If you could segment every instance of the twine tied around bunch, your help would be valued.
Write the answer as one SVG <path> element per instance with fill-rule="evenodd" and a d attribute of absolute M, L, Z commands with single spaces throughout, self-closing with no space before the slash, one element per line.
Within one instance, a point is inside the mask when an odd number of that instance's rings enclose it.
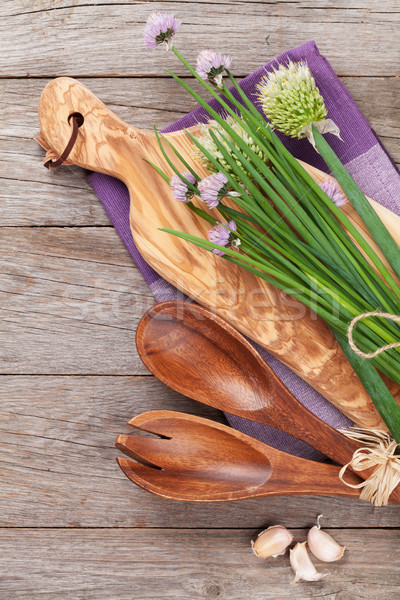
<path fill-rule="evenodd" d="M 347 332 L 347 336 L 349 344 L 352 350 L 359 356 L 363 358 L 371 359 L 386 351 L 400 346 L 400 342 L 397 342 L 385 345 L 379 348 L 373 352 L 367 353 L 360 350 L 357 346 L 354 341 L 353 335 L 353 331 L 357 322 L 369 317 L 379 317 L 383 318 L 388 319 L 394 322 L 400 322 L 400 316 L 389 313 L 375 311 L 373 312 L 367 312 L 359 315 L 353 318 L 348 328 Z"/>
<path fill-rule="evenodd" d="M 375 506 L 387 505 L 392 492 L 400 482 L 400 455 L 396 454 L 398 443 L 386 432 L 374 429 L 365 429 L 357 427 L 340 430 L 342 434 L 360 443 L 362 447 L 355 451 L 350 462 L 343 466 L 339 474 L 340 480 L 346 485 L 353 488 L 361 488 L 360 499 L 369 501 Z M 374 470 L 368 479 L 358 484 L 350 484 L 344 480 L 344 475 L 349 466 L 355 472 L 370 469 Z"/>
<path fill-rule="evenodd" d="M 346 436 L 360 443 L 362 447 L 355 451 L 351 460 L 347 465 L 343 466 L 339 474 L 340 481 L 353 488 L 361 488 L 360 499 L 368 500 L 375 506 L 386 505 L 392 492 L 400 482 L 400 455 L 396 454 L 399 444 L 386 432 L 379 430 L 354 427 L 350 429 L 340 431 Z M 349 325 L 347 333 L 348 342 L 352 350 L 361 358 L 371 359 L 386 351 L 400 346 L 400 341 L 385 345 L 369 353 L 361 351 L 354 342 L 353 331 L 358 322 L 369 317 L 379 317 L 400 323 L 400 315 L 376 311 L 361 314 L 353 318 Z M 370 469 L 374 470 L 369 478 L 357 485 L 347 483 L 344 479 L 344 475 L 349 466 L 354 472 Z"/>

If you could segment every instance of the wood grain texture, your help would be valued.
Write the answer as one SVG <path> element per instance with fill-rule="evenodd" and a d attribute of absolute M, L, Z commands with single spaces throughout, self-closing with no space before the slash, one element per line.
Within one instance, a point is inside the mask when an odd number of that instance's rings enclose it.
<path fill-rule="evenodd" d="M 382 421 L 327 325 L 302 304 L 263 280 L 236 265 L 223 261 L 209 252 L 195 247 L 186 241 L 161 231 L 162 228 L 170 228 L 207 238 L 208 223 L 173 199 L 169 185 L 158 174 L 149 163 L 153 163 L 168 173 L 172 173 L 161 153 L 155 134 L 127 124 L 111 111 L 86 87 L 75 79 L 63 77 L 50 81 L 44 89 L 39 102 L 39 118 L 42 138 L 53 156 L 60 156 L 70 139 L 71 131 L 69 116 L 77 112 L 81 114 L 84 121 L 68 160 L 71 164 L 115 176 L 127 185 L 130 197 L 130 225 L 134 241 L 142 256 L 162 277 L 199 303 L 214 310 L 242 332 L 272 353 L 310 384 L 360 426 L 382 428 Z M 165 134 L 183 158 L 202 176 L 207 172 L 193 160 L 192 141 L 184 131 Z M 391 226 L 400 240 L 400 218 L 378 206 L 381 218 Z M 179 169 L 181 164 L 170 147 L 164 141 L 164 150 Z M 349 203 L 344 209 L 348 217 L 356 223 L 360 220 Z M 326 175 L 311 167 L 306 167 L 317 182 L 323 180 Z M 367 234 L 366 239 L 374 245 L 372 238 Z M 197 127 L 192 127 L 192 134 L 196 135 Z M 214 218 L 219 218 L 218 212 L 214 211 Z"/>
<path fill-rule="evenodd" d="M 121 2 L 89 2 L 82 0 L 9 0 L 0 4 L 0 74 L 8 76 L 53 76 L 58 73 L 74 76 L 119 76 L 151 74 L 164 75 L 165 62 L 162 57 L 146 50 L 143 44 L 143 27 L 150 13 L 155 10 L 171 10 L 185 23 L 179 33 L 179 45 L 191 63 L 195 59 L 199 48 L 208 47 L 211 40 L 218 39 L 219 51 L 231 54 L 234 48 L 234 74 L 248 74 L 269 58 L 313 38 L 323 53 L 328 53 L 334 69 L 340 74 L 367 75 L 398 74 L 400 48 L 395 42 L 400 16 L 395 0 L 378 5 L 371 0 L 335 3 L 331 0 L 327 3 L 322 0 L 310 3 L 306 0 L 269 0 L 265 2 L 230 1 L 222 2 L 136 2 L 132 0 Z M 168 64 L 179 73 L 183 70 L 171 56 Z M 269 33 L 269 46 L 264 40 Z"/>
<path fill-rule="evenodd" d="M 65 226 L 106 225 L 110 222 L 87 180 L 85 170 L 73 167 L 66 167 L 50 172 L 40 166 L 43 156 L 42 150 L 33 139 L 38 132 L 37 109 L 38 101 L 47 79 L 3 79 L 0 88 L 0 130 L 2 138 L 2 159 L 0 163 L 0 203 L 1 215 L 0 226 L 54 225 Z M 114 111 L 126 121 L 146 129 L 151 129 L 155 122 L 161 129 L 195 107 L 190 95 L 179 93 L 177 84 L 169 78 L 137 78 L 107 79 L 81 79 L 84 83 Z M 342 80 L 372 125 L 394 160 L 400 165 L 400 105 L 397 100 L 400 95 L 400 77 L 346 77 Z"/>
<path fill-rule="evenodd" d="M 148 600 L 242 600 L 247 597 L 256 600 L 308 600 L 319 598 L 334 600 L 397 600 L 400 583 L 398 530 L 387 531 L 384 536 L 380 531 L 354 529 L 329 531 L 347 549 L 341 562 L 328 564 L 315 561 L 318 569 L 330 574 L 319 582 L 290 585 L 293 575 L 287 554 L 277 559 L 256 559 L 250 548 L 250 540 L 258 532 L 254 529 L 226 530 L 148 530 L 144 529 L 94 530 L 68 530 L 47 529 L 41 530 L 23 529 L 15 531 L 6 530 L 0 531 L 0 550 L 3 555 L 4 570 L 0 580 L 0 590 L 4 597 L 19 600 L 57 599 L 70 600 Z M 308 533 L 305 529 L 292 530 L 295 541 L 303 541 Z M 378 556 L 385 557 L 380 563 L 375 562 Z"/>
<path fill-rule="evenodd" d="M 51 228 L 31 228 L 25 229 L 3 228 L 0 237 L 0 278 L 2 294 L 0 309 L 1 320 L 0 373 L 52 374 L 138 374 L 146 372 L 137 354 L 134 341 L 136 324 L 142 313 L 154 303 L 152 294 L 115 231 L 110 228 L 65 229 Z"/>
<path fill-rule="evenodd" d="M 266 498 L 220 504 L 199 504 L 173 502 L 157 498 L 133 486 L 117 467 L 116 458 L 121 455 L 114 445 L 117 434 L 133 432 L 127 424 L 128 418 L 147 410 L 165 409 L 181 411 L 209 418 L 222 420 L 221 414 L 173 392 L 152 377 L 68 376 L 0 376 L 0 526 L 7 527 L 161 527 L 262 527 L 268 522 L 283 522 L 290 527 L 306 527 L 317 514 L 324 513 L 326 527 L 400 527 L 400 512 L 395 504 L 377 510 L 365 502 L 343 498 L 309 497 Z"/>

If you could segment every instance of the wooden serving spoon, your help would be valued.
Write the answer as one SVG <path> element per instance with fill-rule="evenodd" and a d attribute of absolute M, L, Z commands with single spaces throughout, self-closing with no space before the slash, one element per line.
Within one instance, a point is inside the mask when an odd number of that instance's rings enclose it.
<path fill-rule="evenodd" d="M 382 422 L 372 403 L 326 324 L 301 304 L 249 272 L 185 241 L 158 230 L 167 227 L 205 238 L 210 225 L 180 203 L 173 200 L 169 186 L 144 159 L 150 160 L 167 173 L 173 174 L 161 152 L 154 134 L 125 123 L 100 101 L 91 91 L 78 81 L 67 77 L 51 80 L 42 93 L 39 104 L 40 142 L 52 157 L 61 155 L 71 139 L 72 125 L 71 115 L 79 114 L 80 126 L 76 140 L 68 159 L 68 163 L 117 177 L 127 185 L 130 196 L 130 225 L 134 241 L 144 259 L 165 279 L 201 304 L 212 308 L 243 333 L 256 341 L 286 364 L 358 424 L 370 427 L 382 428 Z M 206 174 L 204 168 L 196 163 L 192 155 L 192 143 L 184 131 L 166 134 L 187 162 L 202 176 Z M 372 203 L 396 239 L 400 239 L 400 218 L 376 203 Z M 365 237 L 371 240 L 351 205 L 347 204 L 343 209 Z M 179 170 L 185 169 L 167 143 L 163 142 L 166 153 Z M 326 174 L 304 164 L 317 183 L 326 178 Z M 198 128 L 192 127 L 190 132 L 195 135 Z"/>
<path fill-rule="evenodd" d="M 163 439 L 125 435 L 118 435 L 115 446 L 128 456 L 145 464 L 134 462 L 125 458 L 117 458 L 118 464 L 129 479 L 142 488 L 164 498 L 183 501 L 206 502 L 218 502 L 277 495 L 321 495 L 359 497 L 359 490 L 344 485 L 338 477 L 339 468 L 334 465 L 314 462 L 286 454 L 229 427 L 200 417 L 171 411 L 149 411 L 134 418 L 128 423 L 138 429 L 158 435 Z M 351 483 L 356 484 L 361 480 L 353 474 L 349 474 Z"/>
<path fill-rule="evenodd" d="M 341 465 L 347 464 L 360 446 L 320 419 L 298 401 L 250 343 L 228 323 L 206 308 L 187 302 L 168 301 L 156 305 L 147 311 L 137 327 L 136 342 L 139 355 L 147 368 L 166 385 L 180 393 L 205 404 L 226 412 L 277 428 L 307 443 Z M 400 488 L 392 492 L 392 499 L 400 500 Z M 365 480 L 373 471 L 356 472 Z"/>

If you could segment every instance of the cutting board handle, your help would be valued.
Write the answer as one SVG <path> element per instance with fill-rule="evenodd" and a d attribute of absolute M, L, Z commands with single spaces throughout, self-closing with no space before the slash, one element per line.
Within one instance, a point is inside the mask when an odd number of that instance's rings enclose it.
<path fill-rule="evenodd" d="M 117 116 L 100 101 L 91 91 L 78 81 L 68 77 L 60 77 L 49 82 L 43 91 L 39 103 L 39 118 L 41 130 L 40 135 L 54 155 L 60 156 L 67 145 L 70 138 L 72 129 L 70 115 L 75 114 L 82 115 L 83 123 L 79 129 L 77 139 L 68 159 L 68 164 L 74 164 L 87 169 L 108 174 L 126 181 L 129 165 L 136 157 L 136 161 L 144 155 L 143 146 L 148 133 L 130 126 Z"/>

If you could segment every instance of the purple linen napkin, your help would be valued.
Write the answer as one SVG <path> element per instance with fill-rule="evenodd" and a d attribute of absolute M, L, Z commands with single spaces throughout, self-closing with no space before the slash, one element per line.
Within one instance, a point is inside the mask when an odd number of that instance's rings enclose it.
<path fill-rule="evenodd" d="M 339 126 L 344 143 L 332 136 L 328 136 L 332 147 L 365 193 L 396 213 L 400 214 L 400 175 L 396 168 L 367 121 L 344 86 L 335 74 L 327 60 L 319 52 L 315 42 L 310 41 L 297 48 L 287 51 L 243 80 L 240 85 L 251 100 L 256 104 L 256 85 L 265 74 L 288 60 L 297 61 L 306 60 L 325 100 L 329 116 Z M 164 280 L 144 261 L 134 244 L 129 225 L 129 197 L 127 189 L 123 183 L 107 175 L 91 173 L 89 180 L 114 226 L 130 253 L 157 300 L 185 299 L 182 293 Z M 254 344 L 263 357 L 294 395 L 313 413 L 336 428 L 348 426 L 351 422 L 323 397 L 267 351 Z M 235 428 L 275 447 L 296 455 L 316 460 L 323 459 L 321 454 L 298 440 L 277 430 L 255 422 L 227 414 L 228 421 Z M 322 170 L 327 170 L 325 163 L 306 140 L 296 140 L 280 136 L 286 147 L 297 157 Z M 200 107 L 166 128 L 165 132 L 177 131 L 199 122 L 207 122 L 209 118 L 204 109 Z M 218 103 L 213 99 L 210 104 L 218 110 Z"/>

